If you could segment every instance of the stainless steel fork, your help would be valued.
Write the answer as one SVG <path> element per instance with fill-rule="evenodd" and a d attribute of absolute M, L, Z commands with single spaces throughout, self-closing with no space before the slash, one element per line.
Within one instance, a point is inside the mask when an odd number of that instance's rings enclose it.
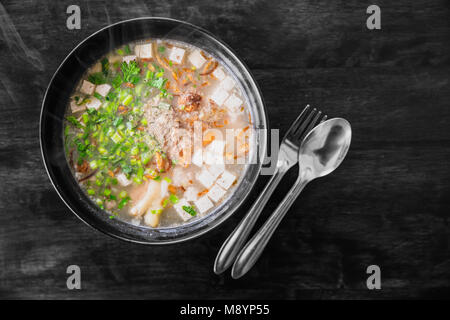
<path fill-rule="evenodd" d="M 287 171 L 298 162 L 298 152 L 300 144 L 305 136 L 317 123 L 323 113 L 315 108 L 311 110 L 308 104 L 291 126 L 281 142 L 275 171 L 269 182 L 244 218 L 236 228 L 224 242 L 216 258 L 214 265 L 214 272 L 219 275 L 232 265 L 236 257 L 249 235 L 255 223 L 270 197 L 278 184 Z M 326 119 L 326 115 L 320 120 L 323 121 Z"/>

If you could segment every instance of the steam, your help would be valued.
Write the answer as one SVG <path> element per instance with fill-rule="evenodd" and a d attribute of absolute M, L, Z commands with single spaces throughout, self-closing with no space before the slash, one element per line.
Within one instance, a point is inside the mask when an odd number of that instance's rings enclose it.
<path fill-rule="evenodd" d="M 22 104 L 24 97 L 18 93 L 26 86 L 37 82 L 37 86 L 33 86 L 33 88 L 39 87 L 39 81 L 37 81 L 36 75 L 41 74 L 44 70 L 44 66 L 42 58 L 40 54 L 36 49 L 27 47 L 20 35 L 2 3 L 0 3 L 0 47 L 2 50 L 2 58 L 4 59 L 0 65 L 0 82 L 11 100 L 15 105 Z M 16 68 L 20 68 L 20 71 L 24 71 L 22 76 L 28 76 L 29 83 L 14 81 L 9 75 L 13 74 Z M 11 104 L 5 103 L 0 106 L 6 109 Z"/>
<path fill-rule="evenodd" d="M 28 48 L 17 31 L 13 23 L 3 5 L 0 2 L 0 38 L 10 51 L 10 54 L 16 58 L 18 58 L 31 65 L 39 71 L 44 71 L 44 66 L 42 62 L 42 58 L 37 50 Z"/>

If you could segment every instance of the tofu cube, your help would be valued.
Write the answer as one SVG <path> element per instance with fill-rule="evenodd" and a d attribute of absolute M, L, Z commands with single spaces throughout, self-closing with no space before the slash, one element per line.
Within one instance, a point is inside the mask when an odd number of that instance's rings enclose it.
<path fill-rule="evenodd" d="M 219 106 L 221 106 L 228 97 L 229 96 L 228 92 L 221 87 L 219 86 L 214 92 L 211 96 L 211 99 Z"/>
<path fill-rule="evenodd" d="M 135 217 L 137 218 L 133 218 L 130 222 L 131 224 L 135 226 L 139 226 L 141 223 L 141 217 Z"/>
<path fill-rule="evenodd" d="M 239 109 L 243 102 L 241 99 L 234 94 L 231 94 L 228 98 L 224 103 L 225 106 L 230 112 L 235 113 L 239 112 Z"/>
<path fill-rule="evenodd" d="M 214 164 L 207 166 L 208 173 L 209 172 L 216 180 L 225 170 L 225 165 L 223 164 Z"/>
<path fill-rule="evenodd" d="M 220 86 L 223 90 L 228 91 L 230 91 L 234 86 L 234 81 L 230 76 L 226 76 L 226 78 L 221 81 Z"/>
<path fill-rule="evenodd" d="M 150 43 L 146 43 L 148 44 L 144 44 L 136 45 L 135 48 L 135 52 L 136 56 L 142 59 L 148 59 L 152 58 L 152 44 Z"/>
<path fill-rule="evenodd" d="M 181 64 L 183 60 L 185 52 L 185 50 L 177 47 L 173 47 L 170 52 L 169 59 L 170 60 L 175 63 L 177 64 Z"/>
<path fill-rule="evenodd" d="M 204 155 L 204 163 L 211 165 L 221 165 L 225 163 L 223 154 L 224 156 L 225 141 L 221 140 L 213 140 L 208 146 L 205 150 Z"/>
<path fill-rule="evenodd" d="M 109 92 L 111 90 L 111 86 L 108 84 L 101 84 L 96 87 L 95 92 L 96 92 L 101 95 L 101 96 L 106 97 L 106 96 Z"/>
<path fill-rule="evenodd" d="M 214 206 L 213 204 L 207 196 L 208 195 L 205 195 L 201 197 L 196 201 L 194 203 L 199 212 L 202 214 L 206 212 Z"/>
<path fill-rule="evenodd" d="M 95 84 L 92 83 L 88 81 L 84 80 L 83 79 L 82 85 L 80 89 L 81 92 L 88 95 L 92 95 L 94 92 L 95 88 Z"/>
<path fill-rule="evenodd" d="M 191 158 L 191 162 L 195 165 L 199 167 L 202 167 L 203 163 L 203 154 L 202 149 L 200 149 L 195 151 Z"/>
<path fill-rule="evenodd" d="M 160 197 L 163 198 L 169 196 L 168 188 L 169 184 L 169 182 L 164 179 L 164 180 L 161 181 L 161 186 Z"/>
<path fill-rule="evenodd" d="M 120 173 L 116 176 L 118 181 L 122 186 L 127 186 L 131 184 L 132 182 L 132 181 L 128 179 L 124 173 Z"/>
<path fill-rule="evenodd" d="M 187 170 L 181 166 L 177 166 L 173 169 L 172 174 L 172 182 L 171 182 L 174 186 L 181 187 L 186 187 L 190 185 L 190 180 L 194 180 L 194 175 L 192 171 L 191 170 Z"/>
<path fill-rule="evenodd" d="M 89 109 L 94 109 L 98 110 L 100 107 L 102 103 L 99 99 L 92 97 L 91 97 L 89 102 L 86 103 L 86 107 Z"/>
<path fill-rule="evenodd" d="M 212 74 L 214 77 L 221 81 L 226 78 L 226 75 L 222 68 L 219 67 L 215 69 Z"/>
<path fill-rule="evenodd" d="M 206 149 L 208 152 L 215 153 L 222 155 L 224 155 L 223 154 L 225 147 L 225 141 L 221 140 L 213 140 L 207 147 Z"/>
<path fill-rule="evenodd" d="M 209 191 L 207 194 L 208 197 L 216 203 L 220 201 L 224 196 L 226 194 L 226 190 L 222 189 L 220 186 L 216 185 L 214 185 Z"/>
<path fill-rule="evenodd" d="M 136 55 L 127 55 L 129 56 L 124 56 L 122 59 L 122 61 L 127 63 L 128 64 L 132 61 L 137 59 Z"/>
<path fill-rule="evenodd" d="M 71 108 L 72 113 L 74 113 L 85 110 L 86 109 L 86 105 L 85 104 L 79 105 L 78 106 L 75 100 L 71 100 L 70 106 Z"/>
<path fill-rule="evenodd" d="M 206 59 L 204 58 L 199 50 L 195 50 L 195 51 L 191 53 L 188 57 L 188 59 L 195 68 L 199 69 L 206 61 Z"/>
<path fill-rule="evenodd" d="M 236 176 L 235 176 L 231 173 L 230 172 L 225 170 L 222 174 L 222 176 L 217 180 L 217 184 L 226 190 L 227 190 L 232 186 L 236 179 Z"/>
<path fill-rule="evenodd" d="M 198 199 L 198 195 L 199 191 L 195 186 L 189 186 L 184 193 L 183 197 L 188 201 L 195 201 Z"/>
<path fill-rule="evenodd" d="M 174 208 L 183 221 L 186 221 L 192 218 L 193 216 L 191 215 L 183 209 L 183 206 L 190 206 L 189 202 L 186 199 L 182 198 L 183 199 L 179 199 L 178 203 L 174 205 Z"/>
<path fill-rule="evenodd" d="M 212 176 L 204 167 L 201 172 L 196 175 L 196 178 L 204 187 L 209 189 L 214 183 L 215 179 L 214 176 Z"/>
<path fill-rule="evenodd" d="M 212 166 L 216 165 L 220 165 L 225 163 L 223 155 L 221 155 L 209 152 L 206 152 L 205 155 L 204 159 L 204 163 Z"/>

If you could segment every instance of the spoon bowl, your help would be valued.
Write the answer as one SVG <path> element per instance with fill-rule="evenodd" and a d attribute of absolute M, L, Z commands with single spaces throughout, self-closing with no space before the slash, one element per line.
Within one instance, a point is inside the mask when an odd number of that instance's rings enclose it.
<path fill-rule="evenodd" d="M 300 178 L 310 180 L 327 175 L 332 172 L 341 164 L 347 153 L 350 145 L 352 133 L 350 124 L 347 120 L 340 118 L 333 118 L 322 123 L 315 127 L 304 139 L 299 149 Z"/>

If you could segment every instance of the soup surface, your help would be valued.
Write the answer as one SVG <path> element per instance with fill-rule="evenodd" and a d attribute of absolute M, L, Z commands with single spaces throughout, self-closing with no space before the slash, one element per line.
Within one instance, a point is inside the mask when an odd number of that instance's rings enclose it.
<path fill-rule="evenodd" d="M 66 156 L 77 180 L 89 197 L 112 218 L 118 218 L 136 225 L 152 227 L 167 227 L 189 222 L 210 212 L 230 195 L 243 172 L 251 144 L 252 131 L 250 115 L 240 89 L 233 77 L 222 65 L 209 54 L 185 43 L 166 40 L 152 39 L 126 45 L 109 53 L 86 72 L 75 89 L 68 105 L 64 133 Z"/>

